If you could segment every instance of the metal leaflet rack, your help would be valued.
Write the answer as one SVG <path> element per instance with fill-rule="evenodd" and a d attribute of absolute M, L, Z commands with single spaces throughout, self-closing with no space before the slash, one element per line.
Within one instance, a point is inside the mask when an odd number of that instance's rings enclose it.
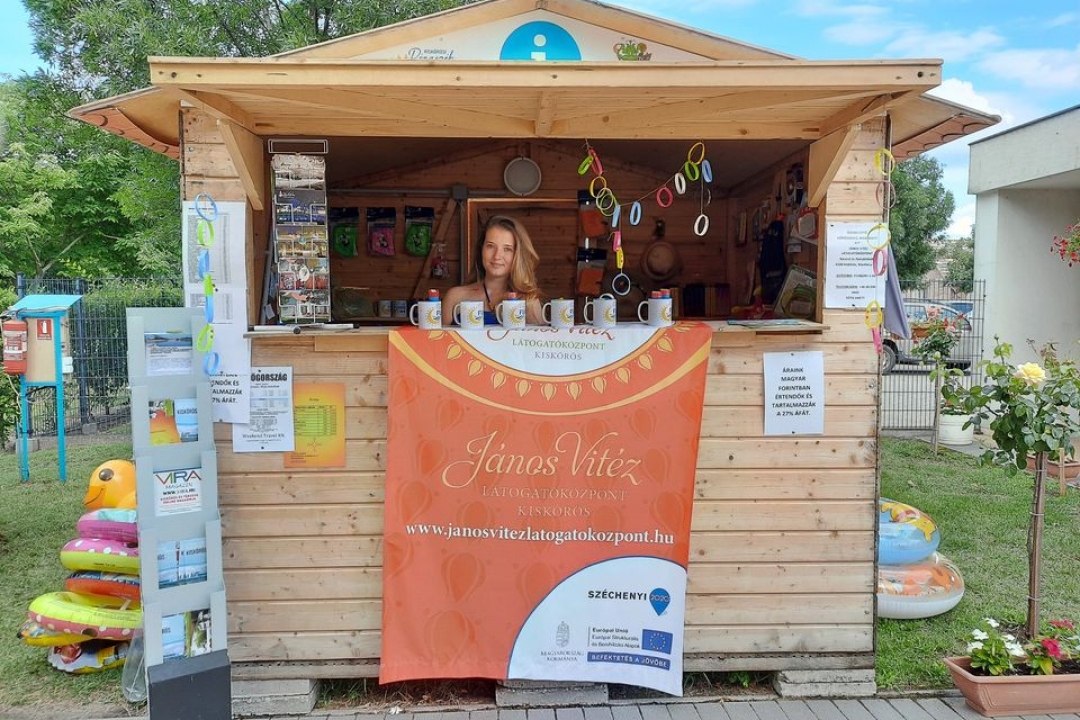
<path fill-rule="evenodd" d="M 325 171 L 325 155 L 329 148 L 326 141 L 304 141 L 270 140 L 274 200 L 272 276 L 277 282 L 271 282 L 269 295 L 276 300 L 278 321 L 287 324 L 304 324 L 327 323 L 331 320 L 330 264 Z M 279 147 L 302 148 L 304 152 L 274 152 Z"/>
<path fill-rule="evenodd" d="M 167 663 L 183 673 L 184 663 L 198 656 L 227 649 L 227 616 L 222 561 L 221 521 L 218 509 L 216 447 L 213 437 L 209 381 L 203 370 L 203 355 L 194 342 L 206 321 L 202 310 L 189 308 L 127 308 L 128 364 L 132 401 L 132 432 L 136 471 L 145 657 L 147 668 Z M 155 715 L 153 682 L 150 688 L 151 717 Z"/>

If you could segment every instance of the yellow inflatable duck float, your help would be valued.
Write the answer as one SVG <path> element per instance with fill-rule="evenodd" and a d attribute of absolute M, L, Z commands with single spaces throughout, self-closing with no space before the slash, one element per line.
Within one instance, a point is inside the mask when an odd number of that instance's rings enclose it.
<path fill-rule="evenodd" d="M 89 510 L 108 508 L 136 509 L 136 468 L 132 462 L 125 460 L 109 460 L 97 467 L 91 474 L 87 491 L 84 500 L 85 507 Z"/>

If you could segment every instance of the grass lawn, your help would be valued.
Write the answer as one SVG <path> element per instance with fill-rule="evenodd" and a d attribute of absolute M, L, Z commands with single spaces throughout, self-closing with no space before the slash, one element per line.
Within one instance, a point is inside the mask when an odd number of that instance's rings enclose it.
<path fill-rule="evenodd" d="M 877 680 L 881 691 L 952 687 L 940 657 L 961 653 L 967 633 L 985 615 L 1020 625 L 1026 614 L 1026 533 L 1032 478 L 1024 473 L 1009 480 L 999 469 L 979 468 L 973 458 L 944 449 L 936 458 L 924 442 L 883 439 L 881 495 L 916 506 L 936 519 L 942 534 L 940 550 L 958 565 L 968 586 L 964 600 L 951 613 L 924 620 L 879 620 Z M 89 474 L 101 461 L 131 457 L 130 443 L 120 442 L 69 448 L 69 482 L 58 483 L 55 450 L 33 453 L 31 483 L 20 484 L 16 458 L 8 453 L 0 458 L 0 708 L 59 702 L 84 705 L 92 703 L 124 704 L 120 688 L 121 670 L 78 676 L 64 674 L 48 666 L 45 649 L 29 647 L 14 638 L 30 601 L 41 593 L 62 589 L 66 573 L 58 561 L 59 547 L 74 537 Z M 1071 490 L 1065 498 L 1057 496 L 1055 479 L 1047 500 L 1044 552 L 1043 619 L 1080 616 L 1080 491 Z M 340 693 L 354 692 L 358 685 L 379 693 L 371 680 L 364 683 L 334 683 Z"/>

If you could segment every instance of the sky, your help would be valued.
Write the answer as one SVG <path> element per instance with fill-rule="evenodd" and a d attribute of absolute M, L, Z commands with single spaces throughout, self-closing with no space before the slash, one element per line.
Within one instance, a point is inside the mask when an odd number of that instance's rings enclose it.
<path fill-rule="evenodd" d="M 948 233 L 952 237 L 968 236 L 975 216 L 975 197 L 967 194 L 969 142 L 1080 104 L 1080 1 L 1072 0 L 790 0 L 606 0 L 612 4 L 753 45 L 812 60 L 938 58 L 944 60 L 942 85 L 931 92 L 943 98 L 1002 118 L 998 125 L 927 153 L 944 165 L 943 185 L 954 194 L 957 206 Z M 6 18 L 5 42 L 0 43 L 0 74 L 16 75 L 36 70 L 41 64 L 32 51 L 32 37 L 22 0 L 0 0 L 0 17 Z"/>

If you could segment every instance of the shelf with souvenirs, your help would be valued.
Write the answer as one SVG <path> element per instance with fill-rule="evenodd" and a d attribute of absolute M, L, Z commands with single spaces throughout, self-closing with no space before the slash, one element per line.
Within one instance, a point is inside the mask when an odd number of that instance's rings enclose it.
<path fill-rule="evenodd" d="M 325 180 L 325 158 L 320 155 L 283 153 L 272 155 L 271 163 L 274 187 L 272 293 L 277 305 L 278 321 L 285 324 L 306 324 L 331 322 L 330 268 L 330 248 Z"/>

